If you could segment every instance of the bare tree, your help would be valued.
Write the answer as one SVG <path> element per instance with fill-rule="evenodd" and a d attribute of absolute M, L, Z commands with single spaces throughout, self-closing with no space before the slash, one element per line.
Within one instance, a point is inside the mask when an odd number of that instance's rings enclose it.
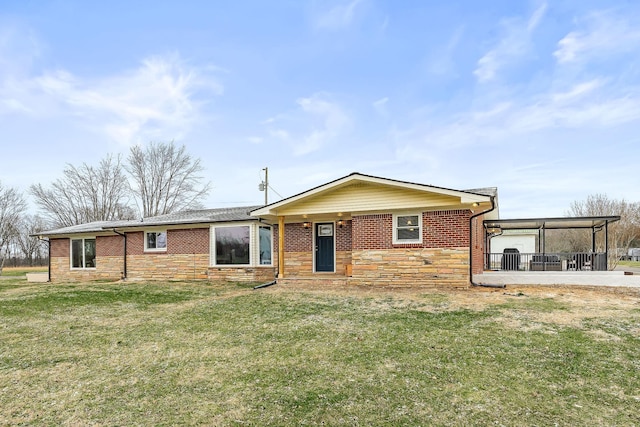
<path fill-rule="evenodd" d="M 24 260 L 29 266 L 33 266 L 35 261 L 40 261 L 43 257 L 43 252 L 46 246 L 43 241 L 33 236 L 46 228 L 46 223 L 40 216 L 24 215 L 19 221 L 15 238 L 15 243 L 22 254 Z"/>
<path fill-rule="evenodd" d="M 204 169 L 201 165 L 200 159 L 194 159 L 187 153 L 184 145 L 178 148 L 173 141 L 169 143 L 151 143 L 145 147 L 135 146 L 131 148 L 126 167 L 134 182 L 133 191 L 142 204 L 142 216 L 147 217 L 170 213 L 181 210 L 198 208 L 202 206 L 200 200 L 210 192 L 210 183 L 202 183 L 203 178 L 200 174 Z"/>
<path fill-rule="evenodd" d="M 0 181 L 0 274 L 4 263 L 4 255 L 8 249 L 8 246 L 15 236 L 17 232 L 17 227 L 21 214 L 26 208 L 26 203 L 21 193 L 14 188 L 4 187 Z"/>
<path fill-rule="evenodd" d="M 90 166 L 85 163 L 78 167 L 68 164 L 63 173 L 63 178 L 54 181 L 48 189 L 39 184 L 30 186 L 30 191 L 45 217 L 51 222 L 53 226 L 61 227 L 96 221 L 104 221 L 135 218 L 135 212 L 129 205 L 130 192 L 126 174 L 119 155 L 115 157 L 109 155 L 96 167 Z"/>
<path fill-rule="evenodd" d="M 632 203 L 623 200 L 610 199 L 604 194 L 589 195 L 586 200 L 572 202 L 568 216 L 620 216 L 621 220 L 610 225 L 608 234 L 609 246 L 611 250 L 610 265 L 615 265 L 621 254 L 626 253 L 633 243 L 640 241 L 640 202 Z M 582 232 L 575 230 L 562 233 L 561 237 L 570 250 L 576 252 L 591 250 L 591 232 Z M 600 232 L 596 244 L 602 250 L 604 246 L 604 236 Z"/>

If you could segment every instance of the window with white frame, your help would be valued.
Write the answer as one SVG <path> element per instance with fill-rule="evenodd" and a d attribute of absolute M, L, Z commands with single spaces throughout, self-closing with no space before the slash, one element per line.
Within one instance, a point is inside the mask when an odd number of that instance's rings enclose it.
<path fill-rule="evenodd" d="M 145 232 L 145 251 L 166 251 L 167 247 L 167 234 L 166 229 L 162 231 L 151 231 Z"/>
<path fill-rule="evenodd" d="M 79 238 L 77 239 L 71 239 L 71 268 L 77 269 L 92 268 L 96 267 L 96 238 Z"/>
<path fill-rule="evenodd" d="M 215 237 L 215 265 L 250 265 L 250 225 L 241 226 L 214 227 Z"/>
<path fill-rule="evenodd" d="M 211 236 L 211 264 L 217 266 L 271 266 L 273 246 L 272 228 L 269 226 L 253 224 L 224 224 L 213 226 Z"/>
<path fill-rule="evenodd" d="M 394 225 L 393 230 L 394 235 L 393 240 L 394 243 L 422 243 L 422 228 L 421 213 L 411 214 L 397 214 L 393 216 Z"/>
<path fill-rule="evenodd" d="M 259 226 L 259 261 L 260 265 L 272 265 L 272 231 L 271 227 L 265 226 Z"/>

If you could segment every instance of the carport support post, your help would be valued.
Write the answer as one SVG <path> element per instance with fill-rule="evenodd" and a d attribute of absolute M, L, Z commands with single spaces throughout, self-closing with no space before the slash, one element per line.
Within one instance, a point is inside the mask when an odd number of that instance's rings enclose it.
<path fill-rule="evenodd" d="M 608 271 L 608 219 L 605 223 L 605 267 L 605 271 Z"/>
<path fill-rule="evenodd" d="M 278 278 L 284 278 L 284 255 L 285 227 L 284 216 L 278 216 L 278 239 L 279 243 L 278 250 Z"/>

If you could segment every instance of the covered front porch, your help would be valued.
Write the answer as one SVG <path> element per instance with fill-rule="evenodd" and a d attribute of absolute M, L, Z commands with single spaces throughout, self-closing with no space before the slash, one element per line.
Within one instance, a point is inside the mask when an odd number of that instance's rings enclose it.
<path fill-rule="evenodd" d="M 609 270 L 610 263 L 609 232 L 609 225 L 619 220 L 620 216 L 598 216 L 595 217 L 537 218 L 531 219 L 487 220 L 483 222 L 485 233 L 487 251 L 484 255 L 484 271 L 535 272 L 605 272 Z M 591 246 L 589 250 L 576 252 L 566 251 L 560 252 L 547 250 L 547 234 L 548 230 L 584 230 L 590 234 Z M 491 239 L 505 235 L 516 236 L 523 231 L 529 231 L 536 239 L 535 251 L 522 251 L 517 244 L 505 248 L 499 252 L 492 251 Z"/>

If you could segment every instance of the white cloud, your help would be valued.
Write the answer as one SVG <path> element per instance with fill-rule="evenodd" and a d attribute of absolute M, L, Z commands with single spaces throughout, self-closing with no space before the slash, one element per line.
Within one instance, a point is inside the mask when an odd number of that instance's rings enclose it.
<path fill-rule="evenodd" d="M 389 101 L 389 97 L 385 97 L 374 101 L 372 105 L 374 109 L 380 116 L 384 117 L 388 117 L 389 114 L 388 111 L 387 105 Z"/>
<path fill-rule="evenodd" d="M 263 142 L 263 138 L 262 137 L 258 137 L 252 136 L 254 137 L 246 137 L 247 141 L 253 144 L 259 144 Z"/>
<path fill-rule="evenodd" d="M 447 44 L 439 48 L 437 46 L 434 51 L 429 55 L 427 66 L 427 71 L 432 74 L 441 76 L 451 74 L 455 67 L 453 56 L 464 35 L 464 26 L 460 26 L 453 32 Z"/>
<path fill-rule="evenodd" d="M 532 32 L 536 29 L 545 14 L 547 7 L 546 3 L 544 3 L 536 9 L 526 23 L 519 19 L 511 19 L 503 21 L 502 24 L 504 35 L 494 48 L 491 49 L 478 60 L 476 68 L 473 73 L 481 83 L 489 82 L 495 79 L 499 71 L 513 61 L 526 55 L 530 51 L 531 36 Z"/>
<path fill-rule="evenodd" d="M 583 28 L 570 32 L 558 42 L 558 48 L 553 54 L 559 63 L 564 64 L 610 56 L 614 54 L 633 52 L 640 49 L 640 22 L 630 22 L 634 14 L 622 16 L 617 16 L 608 11 L 593 12 L 579 22 Z"/>
<path fill-rule="evenodd" d="M 178 55 L 151 56 L 143 60 L 138 68 L 116 75 L 91 79 L 79 77 L 66 70 L 45 71 L 36 77 L 24 75 L 12 85 L 12 97 L 6 97 L 4 105 L 18 112 L 65 116 L 78 126 L 86 127 L 97 133 L 105 134 L 113 141 L 126 146 L 159 138 L 165 140 L 179 138 L 189 131 L 199 118 L 204 101 L 196 96 L 197 90 L 209 95 L 221 95 L 224 89 L 214 77 L 197 67 L 192 66 L 182 61 Z"/>
<path fill-rule="evenodd" d="M 352 0 L 348 2 L 344 2 L 333 7 L 327 11 L 322 12 L 317 15 L 315 19 L 315 24 L 316 28 L 321 29 L 336 30 L 348 27 L 353 22 L 357 6 L 364 0 Z"/>
<path fill-rule="evenodd" d="M 279 140 L 290 146 L 295 156 L 301 156 L 318 150 L 336 140 L 350 125 L 350 118 L 339 104 L 331 99 L 330 95 L 323 93 L 317 93 L 309 97 L 296 99 L 298 108 L 287 113 L 277 115 L 275 119 L 262 122 L 268 126 L 273 126 L 268 131 L 269 136 Z"/>
<path fill-rule="evenodd" d="M 406 152 L 416 156 L 419 151 L 427 152 L 433 149 L 448 150 L 476 145 L 493 146 L 510 143 L 525 138 L 532 138 L 535 134 L 549 131 L 558 132 L 564 129 L 600 130 L 640 121 L 640 87 L 619 87 L 600 79 L 596 79 L 573 85 L 565 90 L 531 95 L 526 98 L 499 101 L 484 109 L 474 109 L 443 118 L 416 119 L 415 126 L 405 132 L 406 142 L 399 145 L 410 145 Z M 545 146 L 553 142 L 544 142 Z"/>
<path fill-rule="evenodd" d="M 587 95 L 591 93 L 604 84 L 600 79 L 594 79 L 589 81 L 577 84 L 572 87 L 567 91 L 563 92 L 553 93 L 551 97 L 553 101 L 558 103 L 572 101 L 580 97 Z"/>

